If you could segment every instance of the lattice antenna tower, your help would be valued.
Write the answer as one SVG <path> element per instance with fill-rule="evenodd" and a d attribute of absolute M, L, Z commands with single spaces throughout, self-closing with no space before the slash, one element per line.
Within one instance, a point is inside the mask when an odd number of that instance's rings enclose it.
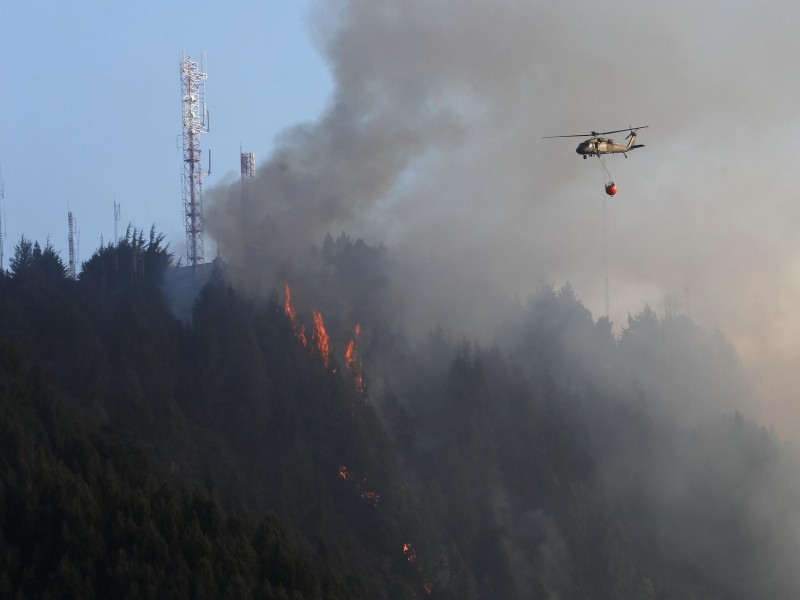
<path fill-rule="evenodd" d="M 75 250 L 75 226 L 76 222 L 71 211 L 68 211 L 68 237 L 69 259 L 69 269 L 68 274 L 70 278 L 77 279 L 76 259 Z"/>
<path fill-rule="evenodd" d="M 245 269 L 248 263 L 247 250 L 247 237 L 248 205 L 247 198 L 249 185 L 249 181 L 255 177 L 255 154 L 252 152 L 244 152 L 240 143 L 241 190 L 242 215 L 241 226 L 241 240 L 242 264 Z"/>
<path fill-rule="evenodd" d="M 202 201 L 202 167 L 201 134 L 209 132 L 209 121 L 206 103 L 205 83 L 207 76 L 205 69 L 205 53 L 201 54 L 200 64 L 188 57 L 182 51 L 180 69 L 182 100 L 183 144 L 183 206 L 186 234 L 187 262 L 194 269 L 204 262 L 203 235 L 204 227 Z"/>
<path fill-rule="evenodd" d="M 242 180 L 251 179 L 255 177 L 256 170 L 255 161 L 255 154 L 252 152 L 243 152 L 240 145 L 240 153 L 241 175 Z"/>

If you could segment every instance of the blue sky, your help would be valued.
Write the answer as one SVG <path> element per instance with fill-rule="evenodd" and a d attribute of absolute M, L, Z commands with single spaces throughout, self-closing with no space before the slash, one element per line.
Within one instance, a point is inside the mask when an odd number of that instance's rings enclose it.
<path fill-rule="evenodd" d="M 48 238 L 67 260 L 67 210 L 73 211 L 81 234 L 81 259 L 86 260 L 104 237 L 106 243 L 113 235 L 113 199 L 122 204 L 121 232 L 128 223 L 148 230 L 152 224 L 167 235 L 177 259 L 184 247 L 181 192 L 181 153 L 176 149 L 181 127 L 181 97 L 178 71 L 181 49 L 197 59 L 203 50 L 207 56 L 207 95 L 212 131 L 203 138 L 203 148 L 212 151 L 212 174 L 204 180 L 207 187 L 239 173 L 239 144 L 262 160 L 269 154 L 275 134 L 288 125 L 316 118 L 325 105 L 331 86 L 328 71 L 309 35 L 306 2 L 201 2 L 149 1 L 130 3 L 79 0 L 75 2 L 34 2 L 5 2 L 0 23 L 0 159 L 5 182 L 6 262 L 21 235 L 44 242 Z M 206 240 L 206 258 L 213 257 L 214 241 Z"/>

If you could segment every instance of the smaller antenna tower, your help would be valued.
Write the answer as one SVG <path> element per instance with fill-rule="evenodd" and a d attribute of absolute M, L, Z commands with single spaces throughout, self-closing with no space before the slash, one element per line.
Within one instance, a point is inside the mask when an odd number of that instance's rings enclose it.
<path fill-rule="evenodd" d="M 242 216 L 241 228 L 241 239 L 242 245 L 241 249 L 242 255 L 243 267 L 247 267 L 247 244 L 246 240 L 247 222 L 248 217 L 247 200 L 249 183 L 255 176 L 255 154 L 252 152 L 244 152 L 240 143 L 241 188 Z"/>
<path fill-rule="evenodd" d="M 240 148 L 241 179 L 245 180 L 254 178 L 256 173 L 255 160 L 255 155 L 252 151 L 248 153 L 241 151 L 241 145 Z"/>
<path fill-rule="evenodd" d="M 121 214 L 121 205 L 114 201 L 114 244 L 118 244 L 119 242 L 118 229 L 118 225 L 120 220 Z"/>
<path fill-rule="evenodd" d="M 68 211 L 68 225 L 69 229 L 68 234 L 69 260 L 69 269 L 68 276 L 73 279 L 77 279 L 77 277 L 75 247 L 75 224 L 76 222 L 71 211 Z"/>

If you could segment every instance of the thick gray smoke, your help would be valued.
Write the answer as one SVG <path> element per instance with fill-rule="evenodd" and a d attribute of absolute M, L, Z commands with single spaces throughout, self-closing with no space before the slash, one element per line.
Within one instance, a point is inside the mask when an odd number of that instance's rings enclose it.
<path fill-rule="evenodd" d="M 542 136 L 647 125 L 639 140 L 648 147 L 607 161 L 620 192 L 607 206 L 610 318 L 618 324 L 648 303 L 660 311 L 666 297 L 707 328 L 719 324 L 755 376 L 770 421 L 783 423 L 783 432 L 796 434 L 799 414 L 788 402 L 799 347 L 800 320 L 792 309 L 800 297 L 796 276 L 800 255 L 792 226 L 800 215 L 794 196 L 792 139 L 798 85 L 790 76 L 800 43 L 790 28 L 797 20 L 798 5 L 787 0 L 761 6 L 745 3 L 708 4 L 683 0 L 659 5 L 628 0 L 611 5 L 583 0 L 554 3 L 507 0 L 342 0 L 319 4 L 311 14 L 315 39 L 330 66 L 336 89 L 319 120 L 290 127 L 277 138 L 272 154 L 246 188 L 237 183 L 209 190 L 208 228 L 226 260 L 238 268 L 245 286 L 269 291 L 291 276 L 309 245 L 342 231 L 390 247 L 397 272 L 390 294 L 414 298 L 395 302 L 407 331 L 413 322 L 421 333 L 434 325 L 489 339 L 513 303 L 501 299 L 526 295 L 544 282 L 570 282 L 597 318 L 604 310 L 603 173 L 596 159 L 583 161 L 573 152 L 578 140 L 541 140 Z"/>
<path fill-rule="evenodd" d="M 696 564 L 745 595 L 754 582 L 775 581 L 774 597 L 790 597 L 798 585 L 792 566 L 781 557 L 794 555 L 799 534 L 795 458 L 782 455 L 767 432 L 732 412 L 748 412 L 749 391 L 728 343 L 700 332 L 681 312 L 708 331 L 720 328 L 754 378 L 767 422 L 792 436 L 800 432 L 800 410 L 791 402 L 799 353 L 800 250 L 794 230 L 800 211 L 795 198 L 793 138 L 799 85 L 791 77 L 800 42 L 793 30 L 800 6 L 787 0 L 764 4 L 675 2 L 671 3 L 485 0 L 338 0 L 319 4 L 312 17 L 315 40 L 330 66 L 335 86 L 327 108 L 317 121 L 286 128 L 254 180 L 209 190 L 208 228 L 243 287 L 265 293 L 292 282 L 300 303 L 320 302 L 320 288 L 339 285 L 375 296 L 366 304 L 414 338 L 441 324 L 446 335 L 474 337 L 512 352 L 542 382 L 549 378 L 590 398 L 647 402 L 644 409 L 621 406 L 613 418 L 600 412 L 590 429 L 608 498 L 639 506 L 652 521 L 650 534 L 680 578 Z M 557 591 L 569 582 L 571 564 L 558 530 L 545 513 L 507 501 L 499 490 L 496 519 L 521 590 L 532 586 L 533 575 Z M 583 161 L 573 151 L 579 140 L 541 140 L 542 136 L 621 128 L 648 124 L 639 137 L 646 148 L 606 161 L 620 192 L 613 200 L 603 195 L 604 174 L 597 159 Z M 388 249 L 356 253 L 345 276 L 308 265 L 308 247 L 316 245 L 322 257 L 352 252 L 350 245 L 324 238 L 342 232 Z M 596 320 L 605 310 L 606 252 L 611 320 L 626 333 L 615 344 L 608 322 Z M 361 316 L 335 310 L 343 333 Z M 545 281 L 559 289 L 522 301 Z M 640 598 L 657 597 L 651 581 L 642 580 Z M 735 572 L 754 573 L 752 582 L 735 582 Z M 375 391 L 382 374 L 367 367 Z M 362 346 L 367 356 L 372 332 L 366 330 Z M 724 542 L 752 553 L 735 556 Z"/>

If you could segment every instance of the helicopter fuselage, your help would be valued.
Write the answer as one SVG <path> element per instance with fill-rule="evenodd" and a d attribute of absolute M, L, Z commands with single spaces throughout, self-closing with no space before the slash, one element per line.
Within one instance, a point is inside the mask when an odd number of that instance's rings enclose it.
<path fill-rule="evenodd" d="M 643 144 L 636 144 L 636 137 L 635 134 L 631 136 L 627 145 L 616 143 L 611 138 L 594 137 L 584 141 L 576 147 L 576 153 L 582 155 L 584 159 L 591 155 L 599 156 L 603 154 L 621 153 L 625 154 L 632 149 L 643 147 Z"/>

